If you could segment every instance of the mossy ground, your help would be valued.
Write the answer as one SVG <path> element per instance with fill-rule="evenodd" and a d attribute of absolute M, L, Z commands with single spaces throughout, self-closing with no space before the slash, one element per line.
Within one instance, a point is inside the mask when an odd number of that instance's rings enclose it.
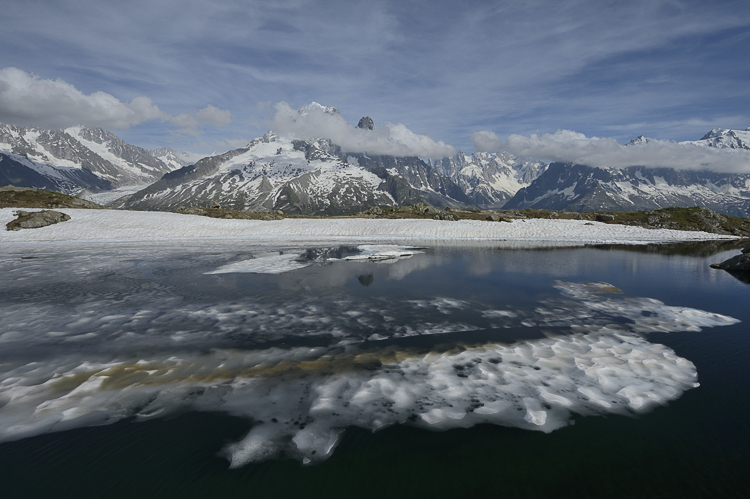
<path fill-rule="evenodd" d="M 57 192 L 35 189 L 11 187 L 0 187 L 0 208 L 42 208 L 46 209 L 65 208 L 104 209 L 104 207 L 95 203 Z"/>

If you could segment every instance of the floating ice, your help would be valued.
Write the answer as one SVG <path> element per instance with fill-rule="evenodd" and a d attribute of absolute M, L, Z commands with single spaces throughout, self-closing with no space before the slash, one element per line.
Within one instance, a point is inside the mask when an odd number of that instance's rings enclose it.
<path fill-rule="evenodd" d="M 635 414 L 676 399 L 698 383 L 695 366 L 663 345 L 649 343 L 641 334 L 656 331 L 691 331 L 738 322 L 731 317 L 631 296 L 606 283 L 554 283 L 560 295 L 517 310 L 443 295 L 424 300 L 364 296 L 354 300 L 341 293 L 296 295 L 294 300 L 257 296 L 216 300 L 188 300 L 161 282 L 162 267 L 146 265 L 152 246 L 127 259 L 113 258 L 113 253 L 67 252 L 62 265 L 54 251 L 22 254 L 31 260 L 0 258 L 21 298 L 4 302 L 0 310 L 0 441 L 135 417 L 140 420 L 165 416 L 179 410 L 221 411 L 246 418 L 254 424 L 245 438 L 225 449 L 233 467 L 285 454 L 310 464 L 330 457 L 342 432 L 351 425 L 374 430 L 398 423 L 439 430 L 490 423 L 548 432 L 569 424 L 572 414 Z M 444 339 L 425 336 L 522 326 L 559 327 L 562 335 L 509 343 L 494 338 L 467 345 L 451 337 L 451 349 L 434 346 Z M 174 264 L 200 268 L 195 275 L 213 283 L 219 279 L 202 276 L 204 270 L 226 262 L 225 252 L 206 257 L 203 249 Z M 318 347 L 268 348 L 268 342 L 282 343 L 303 338 Z M 60 286 L 83 291 L 59 297 Z M 356 273 L 363 263 L 337 265 Z M 95 293 L 84 285 L 95 281 L 102 284 Z M 158 278 L 142 279 L 143 273 L 159 273 Z M 29 355 L 13 356 L 14 349 L 23 349 Z M 302 258 L 298 252 L 275 256 Z M 232 291 L 231 279 L 219 280 Z M 40 275 L 45 277 L 45 287 L 38 286 Z M 404 263 L 418 263 L 418 256 Z M 405 344 L 427 345 L 418 349 Z"/>
<path fill-rule="evenodd" d="M 247 260 L 240 261 L 225 265 L 213 271 L 207 272 L 207 274 L 246 273 L 255 273 L 278 274 L 295 270 L 306 267 L 311 264 L 308 262 L 300 261 L 301 254 L 277 254 L 273 255 L 263 256 Z"/>
<path fill-rule="evenodd" d="M 395 261 L 404 258 L 408 258 L 419 252 L 413 248 L 390 245 L 361 245 L 357 248 L 361 249 L 361 254 L 348 256 L 343 259 L 348 260 L 384 261 Z"/>

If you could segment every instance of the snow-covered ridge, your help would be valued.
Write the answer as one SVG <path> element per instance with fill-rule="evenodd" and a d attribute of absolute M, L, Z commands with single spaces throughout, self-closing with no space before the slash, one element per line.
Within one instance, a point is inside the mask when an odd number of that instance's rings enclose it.
<path fill-rule="evenodd" d="M 750 150 L 750 127 L 745 130 L 721 129 L 713 129 L 697 141 L 685 141 L 679 143 L 706 147 L 740 149 Z"/>
<path fill-rule="evenodd" d="M 75 126 L 62 130 L 47 130 L 0 124 L 0 153 L 24 158 L 11 176 L 22 186 L 53 189 L 68 193 L 74 193 L 82 189 L 98 191 L 133 185 L 150 184 L 166 173 L 182 166 L 179 153 L 172 152 L 171 156 L 160 153 L 167 161 L 160 159 L 159 155 L 124 142 L 112 133 L 102 129 Z M 61 176 L 66 180 L 63 184 L 60 180 Z"/>

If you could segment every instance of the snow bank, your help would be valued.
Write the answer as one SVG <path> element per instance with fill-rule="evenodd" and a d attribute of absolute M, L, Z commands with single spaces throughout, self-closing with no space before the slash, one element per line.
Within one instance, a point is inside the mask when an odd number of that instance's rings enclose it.
<path fill-rule="evenodd" d="M 5 243 L 80 241 L 87 242 L 160 241 L 186 239 L 236 239 L 258 244 L 286 242 L 312 243 L 317 242 L 352 242 L 415 241 L 486 240 L 520 242 L 549 246 L 566 246 L 586 244 L 644 244 L 648 243 L 727 239 L 736 239 L 736 237 L 706 233 L 635 227 L 577 220 L 515 220 L 509 223 L 463 220 L 457 222 L 413 219 L 393 220 L 367 219 L 287 219 L 276 221 L 228 220 L 170 213 L 109 210 L 62 209 L 73 218 L 68 222 L 40 229 L 12 232 L 0 230 L 0 242 Z M 5 224 L 13 219 L 13 209 L 0 209 L 0 223 Z"/>

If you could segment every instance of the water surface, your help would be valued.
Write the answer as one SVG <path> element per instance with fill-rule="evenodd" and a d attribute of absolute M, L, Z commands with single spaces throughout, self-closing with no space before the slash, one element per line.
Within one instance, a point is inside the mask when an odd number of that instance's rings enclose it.
<path fill-rule="evenodd" d="M 719 245 L 511 249 L 488 244 L 462 247 L 425 247 L 404 258 L 376 261 L 343 259 L 361 254 L 356 245 L 319 247 L 253 247 L 215 242 L 208 245 L 16 245 L 0 258 L 5 284 L 0 292 L 0 467 L 12 477 L 10 496 L 204 496 L 265 497 L 292 495 L 457 497 L 477 493 L 526 497 L 676 496 L 746 495 L 750 488 L 748 414 L 748 284 L 707 266 L 739 252 Z"/>

